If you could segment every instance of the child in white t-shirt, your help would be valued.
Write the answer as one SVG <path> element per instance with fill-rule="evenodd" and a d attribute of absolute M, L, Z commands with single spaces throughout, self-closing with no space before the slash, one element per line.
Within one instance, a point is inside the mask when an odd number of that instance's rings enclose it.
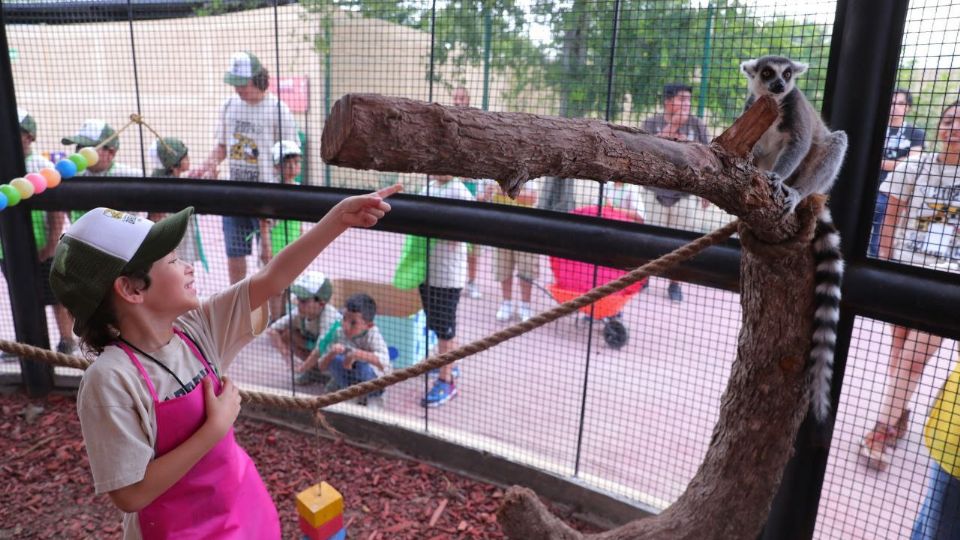
<path fill-rule="evenodd" d="M 438 354 L 444 354 L 455 349 L 456 323 L 457 309 L 461 292 L 467 282 L 468 270 L 468 248 L 466 242 L 432 239 L 430 243 L 430 250 L 427 280 L 418 286 L 429 329 L 435 332 L 438 338 Z M 452 364 L 440 368 L 438 377 L 421 403 L 427 407 L 437 407 L 447 402 L 458 394 L 455 377 L 460 371 Z M 464 200 L 475 200 L 473 196 L 462 181 L 451 176 L 430 176 L 428 184 L 420 194 L 435 197 Z"/>

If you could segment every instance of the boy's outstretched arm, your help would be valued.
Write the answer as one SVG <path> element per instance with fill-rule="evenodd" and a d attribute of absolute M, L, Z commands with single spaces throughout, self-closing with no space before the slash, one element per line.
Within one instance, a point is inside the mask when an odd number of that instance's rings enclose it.
<path fill-rule="evenodd" d="M 397 184 L 366 195 L 349 197 L 339 203 L 305 234 L 275 255 L 273 259 L 249 280 L 249 295 L 251 310 L 259 308 L 267 299 L 280 293 L 335 239 L 349 227 L 372 227 L 390 210 L 390 206 L 384 199 L 402 190 L 402 185 Z"/>

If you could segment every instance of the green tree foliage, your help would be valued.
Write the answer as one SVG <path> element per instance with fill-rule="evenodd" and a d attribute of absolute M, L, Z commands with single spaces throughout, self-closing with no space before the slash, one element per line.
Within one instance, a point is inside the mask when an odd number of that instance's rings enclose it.
<path fill-rule="evenodd" d="M 658 106 L 664 83 L 683 82 L 694 87 L 694 100 L 702 99 L 715 120 L 727 124 L 741 112 L 746 95 L 746 83 L 738 68 L 741 61 L 767 54 L 781 54 L 811 65 L 799 84 L 815 104 L 821 100 L 829 50 L 829 26 L 819 23 L 763 14 L 739 0 L 715 0 L 710 7 L 688 0 L 621 0 L 616 46 L 611 73 L 611 52 L 616 3 L 612 0 L 537 0 L 530 9 L 516 0 L 453 0 L 437 3 L 434 15 L 431 0 L 305 0 L 301 3 L 312 13 L 335 7 L 360 16 L 372 17 L 428 32 L 434 28 L 434 64 L 454 68 L 445 79 L 435 74 L 435 81 L 449 87 L 464 83 L 466 66 L 482 67 L 487 53 L 484 24 L 490 24 L 489 69 L 504 76 L 510 85 L 499 89 L 508 103 L 520 104 L 524 95 L 555 101 L 558 114 L 574 117 L 587 116 L 621 121 L 628 94 L 634 116 L 646 115 Z M 549 29 L 546 39 L 530 35 L 533 20 Z M 706 94 L 700 97 L 700 76 L 709 64 Z M 322 32 L 312 37 L 318 51 L 326 51 Z M 704 53 L 708 26 L 712 29 L 711 47 Z"/>

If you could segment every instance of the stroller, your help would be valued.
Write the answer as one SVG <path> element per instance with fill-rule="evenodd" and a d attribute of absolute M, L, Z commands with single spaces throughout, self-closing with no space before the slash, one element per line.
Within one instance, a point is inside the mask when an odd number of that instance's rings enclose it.
<path fill-rule="evenodd" d="M 595 320 L 603 322 L 603 337 L 606 344 L 613 349 L 620 349 L 628 341 L 628 332 L 619 315 L 627 301 L 646 286 L 646 278 L 614 294 L 600 299 L 592 305 L 583 306 L 580 311 Z M 554 257 L 550 257 L 550 265 L 555 281 L 549 285 L 549 293 L 560 304 L 583 294 L 594 287 L 594 265 L 587 263 Z M 608 267 L 597 267 L 597 287 L 619 278 L 628 272 L 622 270 Z M 604 206 L 600 214 L 602 218 L 626 221 L 632 221 L 626 213 L 611 207 Z M 598 216 L 598 206 L 585 206 L 576 209 L 571 213 L 588 216 Z"/>

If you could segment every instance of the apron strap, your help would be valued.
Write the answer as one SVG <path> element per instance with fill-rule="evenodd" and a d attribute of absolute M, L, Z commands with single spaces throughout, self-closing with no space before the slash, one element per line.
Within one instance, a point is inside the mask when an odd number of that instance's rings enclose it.
<path fill-rule="evenodd" d="M 154 385 L 148 374 L 146 372 L 143 366 L 129 346 L 122 342 L 117 341 L 112 344 L 118 347 L 126 353 L 128 357 L 134 364 L 145 381 L 148 387 L 148 389 L 155 403 L 159 403 L 159 399 Z"/>

